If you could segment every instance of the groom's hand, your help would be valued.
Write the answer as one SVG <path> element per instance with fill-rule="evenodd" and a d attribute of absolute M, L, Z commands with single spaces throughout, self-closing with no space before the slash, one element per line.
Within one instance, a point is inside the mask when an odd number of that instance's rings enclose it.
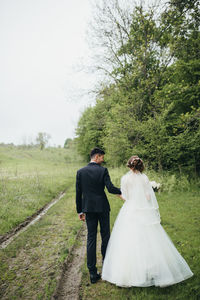
<path fill-rule="evenodd" d="M 79 215 L 79 219 L 82 221 L 85 221 L 85 214 L 84 213 L 80 213 Z"/>
<path fill-rule="evenodd" d="M 124 201 L 126 200 L 122 197 L 122 194 L 118 195 L 116 195 Z"/>

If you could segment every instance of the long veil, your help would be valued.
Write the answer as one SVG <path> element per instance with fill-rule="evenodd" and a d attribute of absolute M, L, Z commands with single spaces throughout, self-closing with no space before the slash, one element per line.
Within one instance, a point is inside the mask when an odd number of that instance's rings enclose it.
<path fill-rule="evenodd" d="M 158 203 L 156 197 L 149 180 L 145 174 L 138 173 L 134 173 L 130 171 L 122 177 L 121 182 L 121 186 L 122 196 L 126 201 L 125 205 L 129 207 L 130 211 L 135 214 L 139 214 L 141 211 L 141 217 L 139 217 L 141 222 L 150 224 L 151 223 L 156 223 L 160 222 L 160 216 Z"/>

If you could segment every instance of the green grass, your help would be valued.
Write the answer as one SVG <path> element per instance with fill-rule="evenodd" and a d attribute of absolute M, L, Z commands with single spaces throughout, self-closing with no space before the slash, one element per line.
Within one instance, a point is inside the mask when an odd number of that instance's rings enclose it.
<path fill-rule="evenodd" d="M 4 234 L 23 221 L 29 216 L 36 212 L 40 208 L 50 201 L 62 191 L 66 189 L 68 185 L 68 180 L 70 176 L 74 176 L 76 169 L 80 166 L 81 162 L 74 149 L 68 149 L 48 148 L 42 151 L 37 148 L 4 147 L 0 147 L 0 231 L 0 235 Z"/>
<path fill-rule="evenodd" d="M 81 226 L 81 222 L 79 221 L 75 210 L 74 191 L 74 179 L 69 181 L 69 186 L 65 197 L 55 204 L 40 221 L 30 227 L 24 232 L 19 235 L 6 249 L 0 250 L 0 299 L 5 299 L 9 300 L 14 299 L 50 299 L 53 292 L 54 292 L 64 259 L 67 257 L 70 250 L 75 241 L 76 235 Z"/>
<path fill-rule="evenodd" d="M 45 149 L 43 152 L 38 149 L 21 149 L 17 147 L 9 148 L 0 148 L 1 162 L 1 192 L 0 204 L 1 230 L 2 234 L 23 220 L 42 206 L 64 189 L 66 190 L 66 195 L 62 198 L 53 206 L 48 211 L 40 220 L 18 236 L 14 241 L 9 244 L 7 248 L 0 250 L 0 299 L 5 299 L 9 300 L 14 299 L 50 299 L 53 292 L 54 292 L 63 263 L 75 241 L 77 233 L 82 225 L 77 216 L 75 206 L 75 179 L 76 171 L 83 163 L 79 158 L 74 148 L 70 149 Z"/>
<path fill-rule="evenodd" d="M 159 194 L 157 192 L 157 197 L 159 204 L 162 222 L 162 225 L 179 251 L 188 263 L 194 274 L 193 277 L 181 283 L 165 288 L 152 287 L 144 288 L 135 287 L 129 288 L 121 288 L 107 282 L 101 281 L 94 285 L 89 285 L 89 278 L 86 263 L 83 268 L 83 275 L 81 293 L 82 300 L 98 299 L 104 300 L 108 299 L 113 300 L 167 300 L 195 300 L 200 299 L 200 288 L 199 284 L 200 280 L 200 230 L 199 221 L 200 205 L 199 188 L 196 186 L 189 186 L 185 183 L 185 188 L 178 183 L 172 188 L 170 193 L 166 191 L 167 188 L 171 179 L 168 175 L 159 177 L 159 175 L 147 170 L 150 180 L 155 180 L 164 183 L 166 182 L 166 186 L 162 186 L 164 191 Z M 120 199 L 112 195 L 108 195 L 111 206 L 111 225 L 112 227 L 120 208 L 123 204 Z M 110 175 L 114 183 L 119 186 L 121 175 L 128 171 L 124 168 L 110 170 Z M 101 265 L 99 262 L 98 268 L 101 272 Z M 100 253 L 98 253 L 100 262 L 101 262 Z M 176 181 L 175 177 L 173 177 L 173 181 Z"/>
<path fill-rule="evenodd" d="M 52 207 L 40 220 L 18 236 L 6 249 L 0 250 L 0 298 L 5 300 L 20 299 L 43 299 L 50 299 L 55 289 L 64 259 L 68 256 L 70 249 L 75 241 L 76 235 L 81 226 L 81 222 L 78 219 L 75 208 L 75 171 L 83 165 L 74 148 L 70 149 L 47 149 L 43 151 L 36 149 L 24 149 L 16 147 L 0 147 L 0 171 L 1 191 L 0 202 L 1 234 L 5 233 L 49 201 L 62 190 L 66 188 L 66 195 Z M 195 275 L 190 279 L 182 283 L 166 288 L 119 288 L 109 283 L 101 281 L 95 285 L 88 285 L 89 279 L 86 263 L 83 267 L 83 276 L 81 292 L 82 299 L 109 299 L 113 300 L 122 299 L 151 300 L 198 299 L 200 278 L 199 227 L 199 215 L 200 207 L 198 182 L 194 185 L 190 184 L 186 176 L 179 178 L 172 174 L 158 174 L 152 171 L 147 171 L 150 180 L 155 180 L 162 183 L 162 192 L 157 194 L 159 203 L 163 226 L 180 252 L 187 261 Z M 117 197 L 109 195 L 111 207 L 111 225 L 113 226 L 115 219 L 122 204 L 121 200 Z M 113 183 L 119 186 L 121 176 L 128 170 L 124 168 L 109 169 Z"/>

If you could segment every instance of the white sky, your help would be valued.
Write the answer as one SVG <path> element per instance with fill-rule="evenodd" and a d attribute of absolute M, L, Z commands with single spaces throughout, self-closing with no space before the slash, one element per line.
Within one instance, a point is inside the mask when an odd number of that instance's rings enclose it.
<path fill-rule="evenodd" d="M 81 113 L 92 100 L 85 92 L 94 84 L 93 75 L 78 70 L 82 62 L 86 63 L 89 58 L 89 51 L 86 40 L 86 33 L 87 25 L 91 17 L 91 12 L 89 0 L 0 0 L 0 142 L 8 143 L 12 142 L 16 144 L 33 140 L 38 132 L 48 132 L 51 136 L 51 144 L 63 145 L 66 138 L 75 136 L 74 130 Z"/>

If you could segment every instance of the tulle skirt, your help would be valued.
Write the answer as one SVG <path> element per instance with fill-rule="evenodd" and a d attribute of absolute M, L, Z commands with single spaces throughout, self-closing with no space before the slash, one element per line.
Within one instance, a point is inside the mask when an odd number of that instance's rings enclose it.
<path fill-rule="evenodd" d="M 177 250 L 167 234 L 161 225 L 154 210 L 134 210 L 128 205 L 124 204 L 116 220 L 108 245 L 102 271 L 102 279 L 117 285 L 117 286 L 128 287 L 132 286 L 145 287 L 153 285 L 163 287 L 171 285 L 182 281 L 192 276 L 193 274 L 188 265 L 184 259 Z"/>

